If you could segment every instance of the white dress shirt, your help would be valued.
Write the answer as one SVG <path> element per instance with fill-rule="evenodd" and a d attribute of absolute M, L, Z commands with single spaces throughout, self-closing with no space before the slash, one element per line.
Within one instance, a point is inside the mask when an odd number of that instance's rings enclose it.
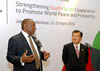
<path fill-rule="evenodd" d="M 80 42 L 78 45 L 74 44 L 73 44 L 76 51 L 76 46 L 78 46 L 79 53 L 80 51 Z"/>

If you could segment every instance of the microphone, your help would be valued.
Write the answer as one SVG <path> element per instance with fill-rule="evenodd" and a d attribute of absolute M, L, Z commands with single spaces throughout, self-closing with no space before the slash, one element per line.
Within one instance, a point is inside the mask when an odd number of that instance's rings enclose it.
<path fill-rule="evenodd" d="M 92 47 L 89 43 L 85 43 L 85 44 L 88 48 L 92 48 Z"/>
<path fill-rule="evenodd" d="M 35 37 L 35 39 L 34 39 L 37 43 L 39 46 L 40 47 L 42 47 L 42 45 L 40 41 Z"/>
<path fill-rule="evenodd" d="M 92 50 L 92 46 L 88 43 L 85 43 L 85 45 L 89 48 L 91 49 L 89 50 Z"/>

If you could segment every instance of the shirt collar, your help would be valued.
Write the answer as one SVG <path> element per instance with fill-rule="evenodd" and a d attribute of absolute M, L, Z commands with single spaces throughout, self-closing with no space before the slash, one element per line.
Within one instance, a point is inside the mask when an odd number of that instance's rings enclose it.
<path fill-rule="evenodd" d="M 28 37 L 29 36 L 27 32 L 26 34 L 26 32 L 22 30 L 22 34 L 26 37 Z"/>
<path fill-rule="evenodd" d="M 76 43 L 75 45 L 73 42 L 74 47 L 76 47 Z M 80 42 L 77 46 L 80 47 Z"/>

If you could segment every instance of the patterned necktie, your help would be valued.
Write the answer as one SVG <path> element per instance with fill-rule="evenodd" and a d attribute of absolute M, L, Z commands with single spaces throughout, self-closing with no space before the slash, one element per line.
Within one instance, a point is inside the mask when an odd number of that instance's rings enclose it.
<path fill-rule="evenodd" d="M 40 60 L 36 50 L 34 46 L 30 35 L 29 37 L 29 41 L 32 49 L 34 53 L 36 65 L 36 68 L 39 69 L 40 67 Z"/>
<path fill-rule="evenodd" d="M 78 59 L 79 57 L 79 53 L 78 46 L 76 46 L 76 52 Z"/>

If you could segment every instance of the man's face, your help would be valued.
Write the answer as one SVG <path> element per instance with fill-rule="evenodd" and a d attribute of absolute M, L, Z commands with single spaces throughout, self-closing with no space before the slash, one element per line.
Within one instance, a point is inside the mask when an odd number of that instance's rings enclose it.
<path fill-rule="evenodd" d="M 30 20 L 26 23 L 28 23 L 27 26 L 28 31 L 29 35 L 33 35 L 34 34 L 36 29 L 35 22 L 34 22 L 31 20 Z"/>
<path fill-rule="evenodd" d="M 72 33 L 72 42 L 75 44 L 79 44 L 82 39 L 82 38 L 80 34 L 80 32 L 75 32 L 77 33 Z"/>

